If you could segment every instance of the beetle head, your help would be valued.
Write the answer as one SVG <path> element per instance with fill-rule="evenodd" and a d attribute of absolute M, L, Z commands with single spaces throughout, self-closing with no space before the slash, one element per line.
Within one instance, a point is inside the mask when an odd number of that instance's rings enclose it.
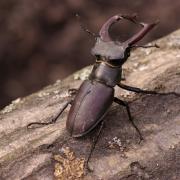
<path fill-rule="evenodd" d="M 131 52 L 132 47 L 134 47 L 135 43 L 142 39 L 157 23 L 148 24 L 146 23 L 138 22 L 136 18 L 136 15 L 131 16 L 127 15 L 116 15 L 108 19 L 102 27 L 99 33 L 99 35 L 96 39 L 96 41 L 95 45 L 92 49 L 91 53 L 95 56 L 96 56 L 97 60 L 102 61 L 108 62 L 114 66 L 121 66 L 127 59 L 130 55 L 130 50 Z M 124 42 L 114 41 L 111 38 L 109 34 L 109 30 L 112 25 L 113 24 L 122 19 L 125 19 L 130 21 L 136 24 L 138 24 L 143 27 L 140 31 Z"/>

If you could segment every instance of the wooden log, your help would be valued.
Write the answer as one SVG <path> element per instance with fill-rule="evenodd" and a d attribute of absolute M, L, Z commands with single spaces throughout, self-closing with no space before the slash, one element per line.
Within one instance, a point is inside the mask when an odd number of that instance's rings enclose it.
<path fill-rule="evenodd" d="M 141 131 L 145 140 L 140 144 L 138 143 L 139 137 L 129 122 L 125 109 L 114 104 L 105 118 L 105 126 L 89 164 L 94 171 L 83 176 L 72 173 L 73 169 L 63 177 L 66 179 L 124 179 L 178 179 L 180 168 L 180 158 L 179 154 L 180 150 L 180 98 L 173 95 L 164 96 L 152 95 L 138 95 L 116 87 L 116 96 L 122 99 L 128 100 L 135 122 Z M 54 156 L 56 153 L 55 159 L 62 158 L 59 154 L 62 154 L 62 149 L 70 154 L 71 151 L 76 154 L 76 160 L 87 157 L 90 149 L 91 142 L 95 132 L 90 133 L 87 137 L 78 139 L 69 139 L 69 135 L 66 131 L 65 124 L 69 108 L 64 112 L 55 124 L 33 129 L 27 129 L 27 125 L 32 122 L 46 122 L 56 115 L 63 105 L 69 99 L 68 88 L 77 88 L 88 75 L 92 67 L 86 67 L 80 71 L 61 81 L 47 87 L 38 92 L 23 98 L 18 98 L 9 105 L 0 111 L 0 179 L 10 180 L 29 179 L 54 179 L 55 163 Z M 155 42 L 161 47 L 158 49 L 141 49 L 135 50 L 130 58 L 123 68 L 126 79 L 124 83 L 129 85 L 151 90 L 162 92 L 174 91 L 180 94 L 180 55 L 179 51 L 180 47 L 180 29 Z M 63 161 L 70 166 L 73 161 L 67 157 L 63 157 Z M 74 166 L 74 171 L 78 172 L 82 170 Z M 60 175 L 58 179 L 63 179 Z M 70 150 L 65 147 L 70 147 Z"/>

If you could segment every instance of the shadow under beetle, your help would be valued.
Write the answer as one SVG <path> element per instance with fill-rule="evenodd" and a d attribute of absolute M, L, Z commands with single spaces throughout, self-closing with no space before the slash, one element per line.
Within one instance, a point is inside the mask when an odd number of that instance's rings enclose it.
<path fill-rule="evenodd" d="M 146 23 L 138 22 L 136 16 L 124 15 L 115 15 L 107 20 L 104 24 L 100 30 L 98 37 L 92 33 L 87 29 L 85 29 L 87 32 L 92 34 L 96 39 L 95 45 L 92 49 L 92 53 L 96 58 L 96 62 L 88 79 L 83 82 L 79 89 L 75 91 L 76 95 L 74 99 L 67 102 L 58 114 L 51 121 L 46 123 L 42 123 L 34 122 L 29 124 L 28 127 L 35 124 L 44 125 L 55 123 L 58 118 L 61 114 L 67 107 L 70 103 L 71 106 L 66 123 L 66 127 L 72 137 L 80 137 L 85 135 L 97 126 L 101 121 L 101 125 L 96 137 L 89 156 L 86 163 L 88 163 L 103 126 L 103 119 L 111 105 L 114 102 L 125 107 L 130 121 L 139 135 L 141 141 L 143 138 L 139 130 L 135 124 L 131 115 L 130 109 L 127 102 L 121 100 L 114 96 L 114 88 L 116 85 L 125 90 L 132 91 L 138 93 L 167 95 L 172 94 L 180 96 L 180 94 L 173 92 L 164 93 L 160 93 L 153 91 L 143 90 L 138 88 L 132 87 L 126 85 L 121 83 L 122 77 L 122 66 L 126 61 L 130 55 L 131 49 L 135 47 L 158 47 L 157 45 L 151 46 L 139 46 L 135 44 L 145 36 L 157 23 L 148 24 Z M 111 25 L 122 19 L 125 19 L 130 21 L 141 26 L 142 28 L 139 32 L 124 42 L 114 41 L 111 38 L 109 34 L 109 29 Z"/>

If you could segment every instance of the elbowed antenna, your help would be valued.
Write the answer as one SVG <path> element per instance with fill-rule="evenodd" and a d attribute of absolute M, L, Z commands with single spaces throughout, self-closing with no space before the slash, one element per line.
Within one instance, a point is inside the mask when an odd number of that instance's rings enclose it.
<path fill-rule="evenodd" d="M 79 23 L 82 30 L 83 30 L 92 36 L 96 39 L 98 37 L 95 33 L 90 31 L 83 23 L 79 14 L 77 12 L 75 15 Z"/>

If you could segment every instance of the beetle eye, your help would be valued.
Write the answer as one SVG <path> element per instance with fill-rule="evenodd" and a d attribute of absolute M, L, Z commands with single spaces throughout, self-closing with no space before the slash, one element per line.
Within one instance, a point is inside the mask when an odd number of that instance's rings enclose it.
<path fill-rule="evenodd" d="M 95 55 L 96 59 L 99 60 L 101 59 L 101 56 L 99 55 Z"/>
<path fill-rule="evenodd" d="M 127 57 L 131 56 L 130 55 L 130 52 L 127 52 Z"/>
<path fill-rule="evenodd" d="M 130 48 L 127 48 L 126 51 L 128 58 L 130 55 Z"/>

